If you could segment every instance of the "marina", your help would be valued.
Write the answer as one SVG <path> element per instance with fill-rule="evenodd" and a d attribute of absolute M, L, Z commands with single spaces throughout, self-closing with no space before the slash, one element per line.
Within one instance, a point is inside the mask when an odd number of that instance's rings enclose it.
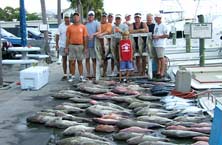
<path fill-rule="evenodd" d="M 139 70 L 136 66 L 136 57 L 132 61 L 135 70 L 130 73 L 129 78 L 123 73 L 124 79 L 120 80 L 118 67 L 112 71 L 111 61 L 118 62 L 114 50 L 114 40 L 118 37 L 114 34 L 107 35 L 96 38 L 94 47 L 96 55 L 96 73 L 92 76 L 86 72 L 86 59 L 83 59 L 83 75 L 76 69 L 73 77 L 68 72 L 65 80 L 60 80 L 64 76 L 56 46 L 55 29 L 51 30 L 47 28 L 57 25 L 57 21 L 48 21 L 47 25 L 40 21 L 25 22 L 25 12 L 20 10 L 22 23 L 17 21 L 11 22 L 0 22 L 0 27 L 21 27 L 21 38 L 19 37 L 21 47 L 15 46 L 4 46 L 4 52 L 13 53 L 13 58 L 0 59 L 2 73 L 0 75 L 3 79 L 3 84 L 0 88 L 0 144 L 5 145 L 127 145 L 221 145 L 222 97 L 222 35 L 219 12 L 219 6 L 215 6 L 216 0 L 211 1 L 208 6 L 214 14 L 209 14 L 207 8 L 205 13 L 201 11 L 207 6 L 201 0 L 192 1 L 192 17 L 187 18 L 187 9 L 182 0 L 161 0 L 160 14 L 165 18 L 164 22 L 169 30 L 169 37 L 166 41 L 164 61 L 166 68 L 163 76 L 157 76 L 157 58 L 152 56 L 149 50 L 153 48 L 153 42 L 154 36 L 150 33 L 140 33 L 128 34 L 134 48 L 136 42 L 134 37 L 138 37 L 138 54 L 143 56 L 144 52 L 146 57 L 145 75 L 140 75 Z M 26 25 L 36 31 L 41 24 L 41 34 L 45 33 L 44 37 L 32 38 L 33 46 L 29 45 L 26 29 Z M 107 72 L 102 76 L 103 61 L 107 61 L 108 66 Z M 105 59 L 104 56 L 100 40 L 104 41 Z M 20 0 L 20 4 L 24 9 L 24 0 Z M 147 41 L 142 41 L 145 36 Z M 82 13 L 74 13 L 78 16 Z M 5 39 L 6 43 L 11 39 Z M 67 80 L 72 77 L 72 81 Z"/>

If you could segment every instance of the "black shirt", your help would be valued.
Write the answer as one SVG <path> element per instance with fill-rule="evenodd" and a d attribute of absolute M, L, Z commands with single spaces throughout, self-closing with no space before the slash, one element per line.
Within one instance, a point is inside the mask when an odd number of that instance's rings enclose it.
<path fill-rule="evenodd" d="M 154 32 L 155 24 L 153 23 L 149 25 L 147 23 L 147 25 L 149 29 L 149 32 L 152 32 L 153 35 Z"/>

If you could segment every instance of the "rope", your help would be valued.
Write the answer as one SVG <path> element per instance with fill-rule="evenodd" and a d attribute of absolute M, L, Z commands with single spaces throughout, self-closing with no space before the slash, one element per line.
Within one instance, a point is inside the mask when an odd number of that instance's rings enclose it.
<path fill-rule="evenodd" d="M 194 90 L 192 90 L 189 92 L 182 92 L 176 91 L 175 89 L 171 91 L 171 95 L 179 97 L 186 99 L 196 98 L 197 96 L 197 95 Z"/>

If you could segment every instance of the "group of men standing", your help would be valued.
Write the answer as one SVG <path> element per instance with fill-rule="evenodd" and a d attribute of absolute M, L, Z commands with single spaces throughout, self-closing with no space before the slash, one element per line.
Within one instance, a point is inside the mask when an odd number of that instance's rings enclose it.
<path fill-rule="evenodd" d="M 164 50 L 164 46 L 165 40 L 168 36 L 168 32 L 165 25 L 162 24 L 161 19 L 161 15 L 155 15 L 156 24 L 153 23 L 153 14 L 147 14 L 147 22 L 141 22 L 141 13 L 135 13 L 134 18 L 135 22 L 130 24 L 130 19 L 131 15 L 126 13 L 125 18 L 126 21 L 122 23 L 121 14 L 116 14 L 114 20 L 114 15 L 111 13 L 102 13 L 101 22 L 95 21 L 95 15 L 94 11 L 89 11 L 87 21 L 84 25 L 80 23 L 80 15 L 77 11 L 73 15 L 73 22 L 71 25 L 69 16 L 66 15 L 64 18 L 64 23 L 60 24 L 58 30 L 56 37 L 56 47 L 62 57 L 64 77 L 63 75 L 62 80 L 68 79 L 67 72 L 67 59 L 69 59 L 69 68 L 71 76 L 69 79 L 70 82 L 76 79 L 75 74 L 75 65 L 77 60 L 79 73 L 79 77 L 80 81 L 85 81 L 85 77 L 83 77 L 83 66 L 82 61 L 85 57 L 86 63 L 87 77 L 95 77 L 96 73 L 96 64 L 95 39 L 99 39 L 100 44 L 101 48 L 101 56 L 103 69 L 102 76 L 106 76 L 107 66 L 107 57 L 106 59 L 104 36 L 112 34 L 115 36 L 114 41 L 114 45 L 110 46 L 111 39 L 109 37 L 107 40 L 109 47 L 113 47 L 114 52 L 111 61 L 111 70 L 113 75 L 114 73 L 115 63 L 119 72 L 119 60 L 118 56 L 119 48 L 119 42 L 123 33 L 129 31 L 131 34 L 136 33 L 146 33 L 151 32 L 153 41 L 153 53 L 155 57 L 157 64 L 157 71 L 156 76 L 160 78 L 164 76 L 165 71 Z M 147 49 L 147 45 L 143 45 L 142 54 L 139 54 L 139 44 L 138 37 L 134 37 L 135 44 L 133 47 L 134 56 L 137 63 L 133 66 L 137 68 L 138 74 L 144 76 L 145 74 L 145 70 L 147 62 L 147 58 L 148 54 Z M 91 76 L 90 69 L 90 59 L 92 60 L 93 68 L 93 73 Z M 146 44 L 146 37 L 143 37 L 143 43 Z M 142 66 L 141 64 L 142 59 Z"/>

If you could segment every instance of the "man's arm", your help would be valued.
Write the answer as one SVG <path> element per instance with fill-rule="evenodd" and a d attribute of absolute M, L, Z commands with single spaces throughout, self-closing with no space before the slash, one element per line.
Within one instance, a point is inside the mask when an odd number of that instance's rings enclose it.
<path fill-rule="evenodd" d="M 59 46 L 58 41 L 59 43 L 59 35 L 57 33 L 55 38 L 56 42 L 56 50 L 58 51 Z"/>
<path fill-rule="evenodd" d="M 69 45 L 70 35 L 67 27 L 66 36 L 66 42 L 65 53 L 67 53 L 68 55 L 69 49 Z"/>

